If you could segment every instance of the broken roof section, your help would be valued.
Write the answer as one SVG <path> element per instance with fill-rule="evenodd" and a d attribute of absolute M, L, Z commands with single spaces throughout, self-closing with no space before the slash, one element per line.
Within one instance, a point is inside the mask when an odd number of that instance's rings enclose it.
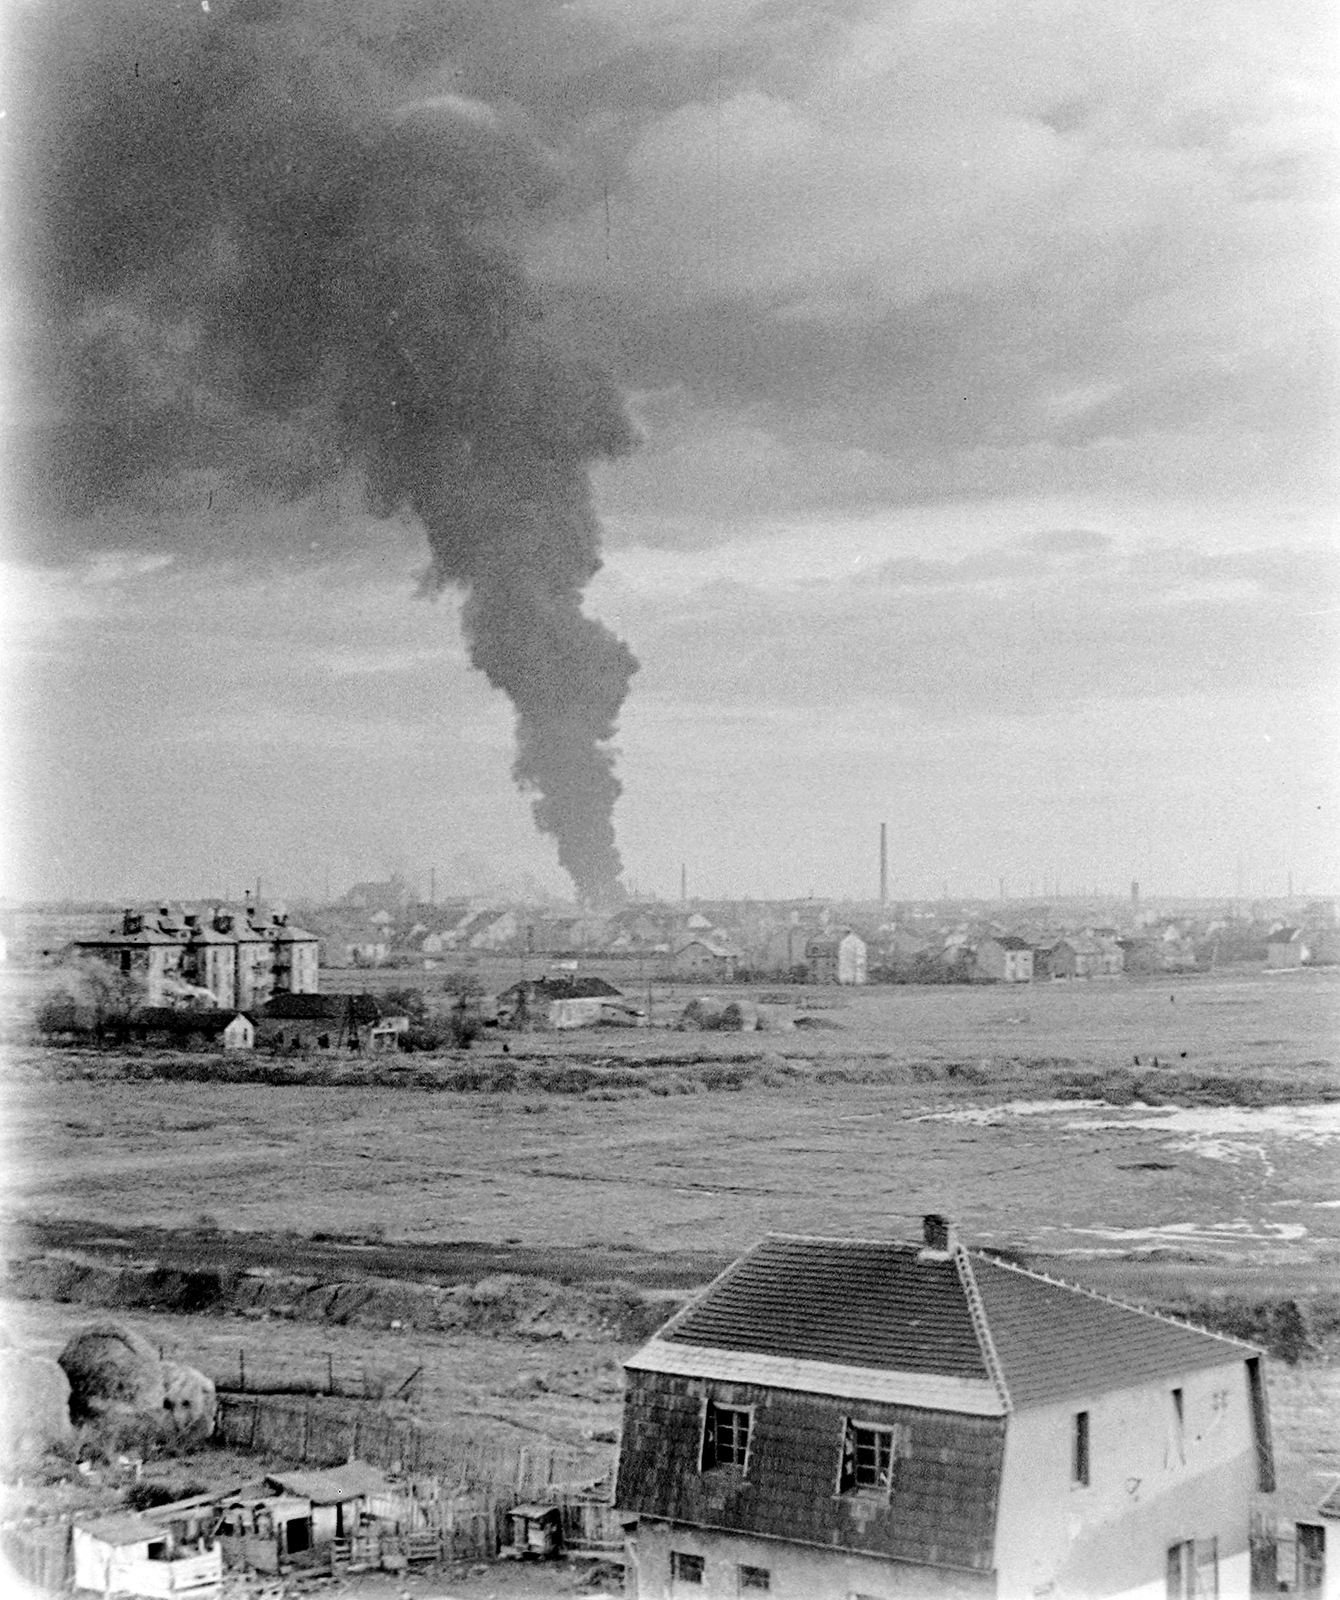
<path fill-rule="evenodd" d="M 942 1252 L 904 1243 L 776 1235 L 756 1245 L 630 1360 L 630 1368 L 750 1381 L 791 1389 L 913 1403 L 987 1416 L 1121 1388 L 1258 1354 L 1255 1347 L 953 1245 Z"/>

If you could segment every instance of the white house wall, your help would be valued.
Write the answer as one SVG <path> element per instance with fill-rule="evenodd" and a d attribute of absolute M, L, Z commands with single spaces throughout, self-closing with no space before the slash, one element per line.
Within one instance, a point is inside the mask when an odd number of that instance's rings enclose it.
<path fill-rule="evenodd" d="M 628 1561 L 625 1593 L 632 1600 L 735 1600 L 761 1591 L 741 1588 L 741 1565 L 762 1569 L 769 1573 L 769 1600 L 927 1600 L 962 1600 L 994 1594 L 992 1575 L 961 1572 L 859 1556 L 770 1539 L 754 1539 L 642 1518 L 626 1546 Z M 675 1582 L 671 1575 L 671 1552 L 700 1556 L 704 1563 L 702 1584 Z"/>
<path fill-rule="evenodd" d="M 1184 1541 L 1218 1539 L 1219 1600 L 1248 1600 L 1250 1588 L 1249 1522 L 1258 1469 L 1245 1362 L 1234 1363 L 1103 1395 L 1015 1413 L 1008 1423 L 997 1528 L 996 1562 L 1001 1600 L 1047 1595 L 1055 1600 L 1089 1600 L 1111 1596 L 1165 1600 L 1168 1547 Z M 1074 1414 L 1083 1409 L 1090 1413 L 1090 1485 L 1071 1484 L 1071 1444 Z M 1184 1420 L 1179 1448 L 1172 1388 L 1182 1388 Z"/>

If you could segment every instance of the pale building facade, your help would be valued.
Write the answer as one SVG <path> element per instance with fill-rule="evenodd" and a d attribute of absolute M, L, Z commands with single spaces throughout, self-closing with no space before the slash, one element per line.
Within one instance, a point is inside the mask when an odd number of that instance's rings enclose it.
<path fill-rule="evenodd" d="M 1015 935 L 1002 934 L 981 940 L 974 949 L 974 972 L 976 976 L 987 981 L 1008 982 L 1032 982 L 1034 975 L 1034 953 L 1032 947 Z"/>
<path fill-rule="evenodd" d="M 260 921 L 249 905 L 243 912 L 216 905 L 207 912 L 188 912 L 179 922 L 165 906 L 156 915 L 127 908 L 120 927 L 103 936 L 76 941 L 70 948 L 77 955 L 96 959 L 135 980 L 144 1006 L 213 1006 L 239 1011 L 255 1010 L 277 993 L 316 993 L 319 987 L 319 943 L 316 936 L 294 926 L 281 913 L 268 922 Z"/>

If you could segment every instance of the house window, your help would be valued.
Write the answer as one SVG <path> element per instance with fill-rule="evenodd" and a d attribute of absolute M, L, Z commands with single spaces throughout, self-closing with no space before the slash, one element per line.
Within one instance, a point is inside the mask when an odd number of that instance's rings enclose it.
<path fill-rule="evenodd" d="M 1182 1541 L 1169 1547 L 1167 1555 L 1167 1600 L 1219 1600 L 1217 1538 L 1199 1541 Z"/>
<path fill-rule="evenodd" d="M 1301 1600 L 1320 1600 L 1324 1590 L 1326 1543 L 1326 1528 L 1319 1524 L 1296 1523 L 1295 1552 L 1295 1588 Z"/>
<path fill-rule="evenodd" d="M 845 1493 L 860 1489 L 889 1490 L 892 1484 L 898 1429 L 891 1427 L 878 1427 L 860 1424 L 849 1420 L 845 1427 L 839 1485 L 839 1493 Z"/>
<path fill-rule="evenodd" d="M 1090 1415 L 1086 1410 L 1074 1414 L 1072 1421 L 1071 1458 L 1071 1480 L 1073 1486 L 1088 1486 L 1090 1482 Z"/>
<path fill-rule="evenodd" d="M 739 1570 L 739 1587 L 741 1591 L 770 1591 L 770 1570 L 748 1565 L 740 1565 Z"/>
<path fill-rule="evenodd" d="M 750 1410 L 725 1407 L 709 1401 L 707 1405 L 702 1455 L 702 1470 L 723 1466 L 746 1467 L 750 1426 Z"/>
<path fill-rule="evenodd" d="M 671 1574 L 672 1582 L 700 1585 L 704 1582 L 704 1558 L 697 1555 L 675 1551 L 671 1551 Z"/>

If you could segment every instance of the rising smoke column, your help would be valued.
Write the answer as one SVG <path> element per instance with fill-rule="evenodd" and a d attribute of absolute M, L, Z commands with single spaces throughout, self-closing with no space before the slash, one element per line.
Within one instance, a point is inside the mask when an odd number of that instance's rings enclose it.
<path fill-rule="evenodd" d="M 517 118 L 453 94 L 408 92 L 397 52 L 340 32 L 332 11 L 289 12 L 269 0 L 195 14 L 171 6 L 92 1 L 33 12 L 18 31 L 32 87 L 10 116 L 35 336 L 24 353 L 47 420 L 32 436 L 16 478 L 55 517 L 163 504 L 197 478 L 244 504 L 294 498 L 357 475 L 378 515 L 409 509 L 423 521 L 432 556 L 428 586 L 464 589 L 463 623 L 474 663 L 517 709 L 516 777 L 584 901 L 605 903 L 621 894 L 611 811 L 620 790 L 609 745 L 636 661 L 626 646 L 580 608 L 583 588 L 601 566 L 588 467 L 630 450 L 634 438 L 618 393 L 606 376 L 545 342 L 536 294 L 518 264 L 526 220 L 553 195 L 553 170 Z"/>

